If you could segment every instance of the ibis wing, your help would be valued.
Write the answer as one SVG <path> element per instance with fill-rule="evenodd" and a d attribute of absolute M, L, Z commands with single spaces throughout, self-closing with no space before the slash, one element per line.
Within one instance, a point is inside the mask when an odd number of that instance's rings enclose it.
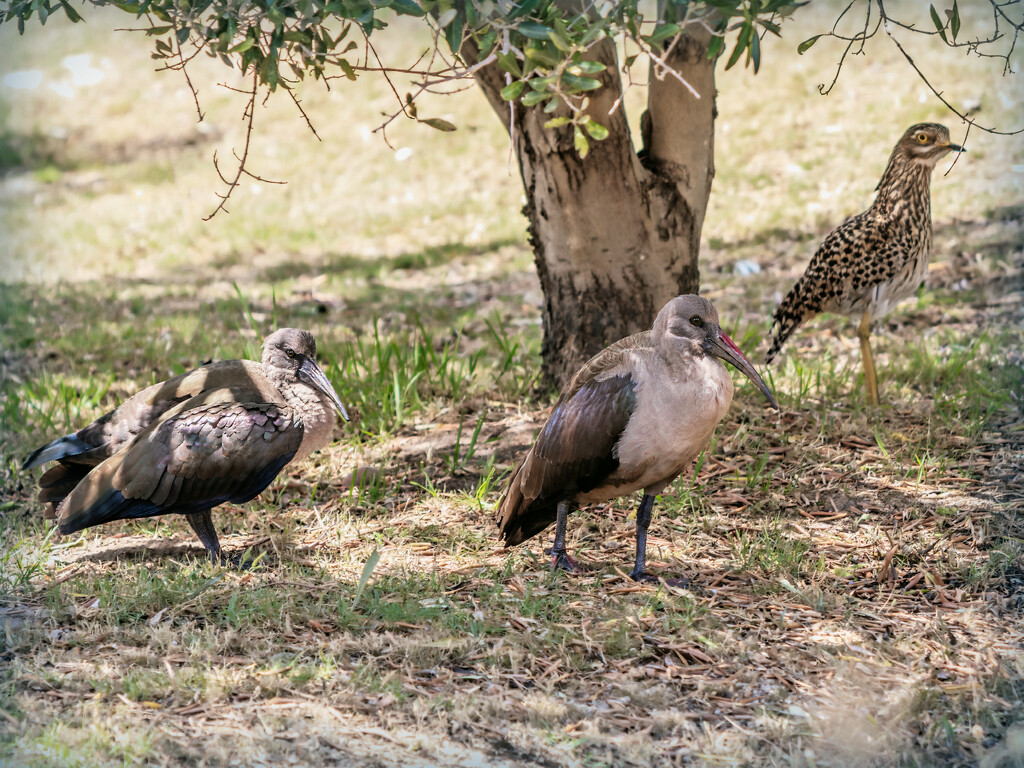
<path fill-rule="evenodd" d="M 137 436 L 128 446 L 96 467 L 56 510 L 62 533 L 66 533 L 108 521 L 173 513 L 189 514 L 211 508 L 225 502 L 244 503 L 262 491 L 297 452 L 304 431 L 287 406 L 270 403 L 228 402 L 214 402 L 175 412 Z"/>
<path fill-rule="evenodd" d="M 595 488 L 616 470 L 619 463 L 613 449 L 626 427 L 636 403 L 635 382 L 628 372 L 601 378 L 592 378 L 572 388 L 572 394 L 558 402 L 532 448 L 516 469 L 499 507 L 499 529 L 507 545 L 517 544 L 537 534 L 555 520 L 559 502 Z"/>
<path fill-rule="evenodd" d="M 119 406 L 77 432 L 62 437 L 36 450 L 24 463 L 23 470 L 54 461 L 58 462 L 40 477 L 40 501 L 56 504 L 73 491 L 77 484 L 95 467 L 130 443 L 134 438 L 184 403 L 187 409 L 190 400 L 216 390 L 231 389 L 238 401 L 281 402 L 281 398 L 275 387 L 264 377 L 258 364 L 243 359 L 210 364 L 149 387 L 135 394 Z"/>

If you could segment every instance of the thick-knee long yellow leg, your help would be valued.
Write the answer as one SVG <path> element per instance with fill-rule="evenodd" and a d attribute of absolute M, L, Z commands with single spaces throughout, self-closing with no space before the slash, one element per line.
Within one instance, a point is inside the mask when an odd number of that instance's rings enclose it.
<path fill-rule="evenodd" d="M 866 392 L 869 404 L 875 406 L 879 405 L 877 382 L 869 340 L 870 338 L 871 316 L 870 312 L 865 312 L 860 323 L 858 333 L 862 354 Z"/>

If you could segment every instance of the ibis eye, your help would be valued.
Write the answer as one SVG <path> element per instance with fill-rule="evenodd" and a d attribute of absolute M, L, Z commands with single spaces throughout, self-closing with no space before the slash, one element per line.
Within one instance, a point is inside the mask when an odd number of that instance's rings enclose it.
<path fill-rule="evenodd" d="M 917 138 L 918 142 L 923 144 L 928 142 L 929 138 L 927 134 L 923 132 L 917 134 Z"/>
<path fill-rule="evenodd" d="M 285 352 L 288 358 L 295 358 L 296 356 L 296 352 L 290 348 L 285 350 Z"/>
<path fill-rule="evenodd" d="M 691 324 L 696 327 L 700 328 L 704 326 L 704 320 L 699 316 L 694 316 L 690 318 Z"/>

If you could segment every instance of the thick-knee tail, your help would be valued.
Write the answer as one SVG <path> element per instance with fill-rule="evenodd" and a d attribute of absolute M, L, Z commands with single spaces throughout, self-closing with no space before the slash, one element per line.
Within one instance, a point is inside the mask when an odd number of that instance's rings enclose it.
<path fill-rule="evenodd" d="M 769 365 L 776 356 L 785 342 L 791 335 L 807 318 L 816 313 L 813 309 L 809 308 L 804 296 L 804 280 L 802 277 L 794 286 L 775 310 L 770 333 L 771 344 L 765 358 L 765 363 Z"/>

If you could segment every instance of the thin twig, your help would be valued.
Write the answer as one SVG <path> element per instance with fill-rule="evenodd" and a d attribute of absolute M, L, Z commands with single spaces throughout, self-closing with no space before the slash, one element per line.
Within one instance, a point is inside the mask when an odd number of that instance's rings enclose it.
<path fill-rule="evenodd" d="M 247 92 L 250 96 L 243 117 L 247 122 L 245 141 L 243 151 L 240 157 L 233 149 L 233 153 L 238 162 L 238 166 L 234 178 L 229 181 L 224 175 L 219 166 L 216 151 L 213 157 L 213 164 L 218 175 L 228 188 L 225 193 L 216 193 L 221 199 L 216 208 L 207 216 L 202 219 L 209 222 L 220 210 L 228 211 L 225 207 L 228 200 L 239 184 L 243 175 L 264 183 L 284 184 L 288 182 L 267 180 L 246 170 L 246 164 L 250 147 L 254 123 L 254 118 L 258 88 L 258 74 L 254 70 L 251 90 Z"/>
<path fill-rule="evenodd" d="M 184 76 L 189 89 L 193 98 L 197 114 L 197 122 L 203 122 L 204 115 L 201 109 L 197 90 L 193 84 L 187 70 L 187 63 L 182 51 L 181 45 L 177 40 L 177 35 L 173 34 L 180 64 L 179 67 Z M 197 53 L 201 48 L 197 45 Z"/>
<path fill-rule="evenodd" d="M 293 90 L 290 88 L 286 90 L 302 117 L 305 121 L 309 129 L 318 141 L 322 141 L 311 121 Z"/>
<path fill-rule="evenodd" d="M 936 89 L 889 29 L 887 25 L 883 25 L 886 34 L 935 97 L 945 105 L 948 110 L 969 124 L 976 125 L 980 129 L 991 134 L 1007 136 L 1017 135 L 1024 132 L 1024 128 L 1020 128 L 1014 131 L 1002 131 L 981 125 L 956 108 Z M 881 9 L 882 1 L 878 0 Z"/>

